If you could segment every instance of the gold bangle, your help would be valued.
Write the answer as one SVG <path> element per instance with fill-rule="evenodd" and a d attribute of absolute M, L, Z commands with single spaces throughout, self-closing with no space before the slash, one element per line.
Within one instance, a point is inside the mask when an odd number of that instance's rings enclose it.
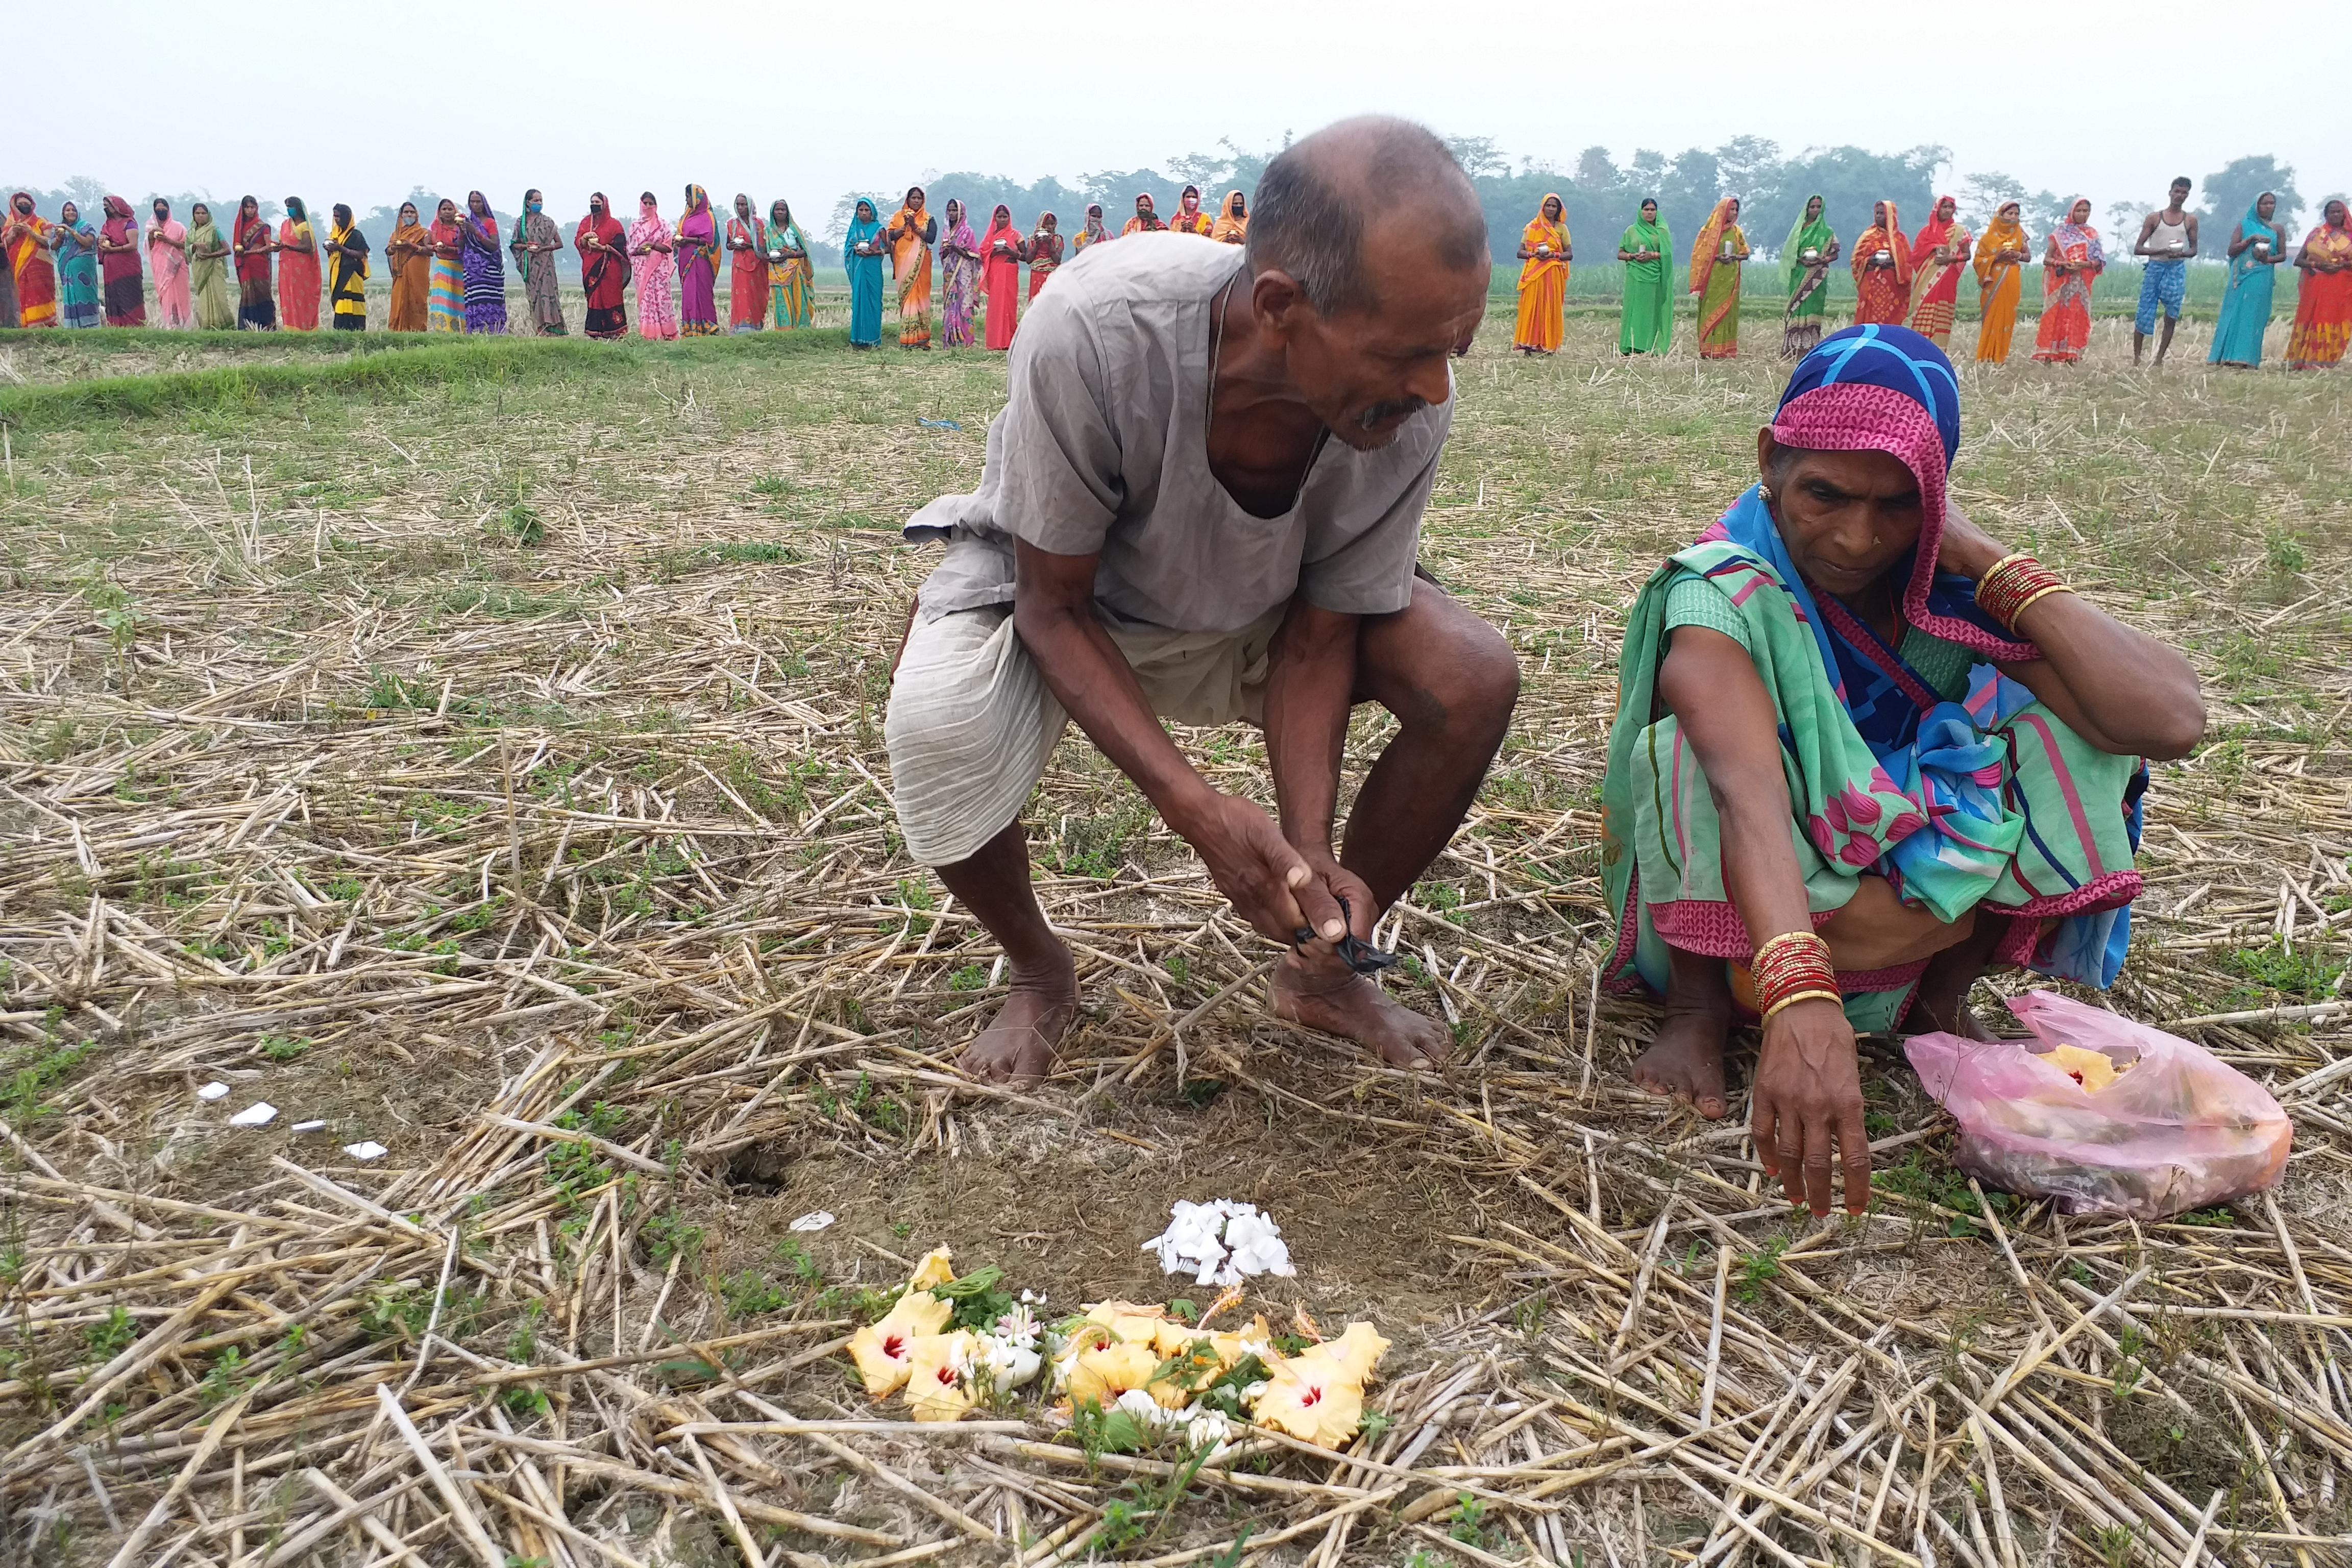
<path fill-rule="evenodd" d="M 1760 1023 L 1766 1026 L 1780 1013 L 1796 1003 L 1810 1000 L 1825 1000 L 1843 1005 L 1843 997 L 1837 993 L 1820 990 L 1806 990 L 1783 998 L 1763 1014 Z"/>
<path fill-rule="evenodd" d="M 2021 563 L 2033 562 L 2035 558 L 2028 553 L 2020 552 L 2008 554 L 1999 559 L 1977 579 L 1979 587 L 1990 582 L 2000 574 L 2010 567 Z"/>
<path fill-rule="evenodd" d="M 1823 952 L 1828 952 L 1828 943 L 1814 931 L 1809 931 L 1786 932 L 1769 939 L 1756 948 L 1750 961 L 1750 970 L 1761 963 L 1768 954 L 1785 945 L 1818 943 Z"/>
<path fill-rule="evenodd" d="M 2024 600 L 2011 616 L 2010 623 L 2013 630 L 2026 610 L 2042 599 L 2055 594 L 2071 594 L 2075 592 L 2071 586 L 2063 584 L 2053 584 L 2036 592 Z"/>

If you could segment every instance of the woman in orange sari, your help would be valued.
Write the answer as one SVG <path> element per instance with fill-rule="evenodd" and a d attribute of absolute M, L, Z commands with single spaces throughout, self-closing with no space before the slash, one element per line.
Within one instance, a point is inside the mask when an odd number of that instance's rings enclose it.
<path fill-rule="evenodd" d="M 2094 280 L 2105 267 L 2104 248 L 2096 229 L 2088 225 L 2093 205 L 2086 195 L 2071 203 L 2068 220 L 2058 226 L 2048 239 L 2044 256 L 2044 303 L 2037 333 L 2034 359 L 2040 362 L 2071 363 L 2078 361 L 2088 345 L 2092 321 L 2088 308 Z"/>
<path fill-rule="evenodd" d="M 1246 201 L 1243 191 L 1235 189 L 1229 192 L 1213 224 L 1210 237 L 1220 243 L 1245 244 L 1247 226 Z"/>
<path fill-rule="evenodd" d="M 891 258 L 898 287 L 901 326 L 899 340 L 901 348 L 929 349 L 931 336 L 929 311 L 932 278 L 932 247 L 938 239 L 938 220 L 925 210 L 925 193 L 919 185 L 908 188 L 902 206 L 888 221 L 882 239 Z"/>
<path fill-rule="evenodd" d="M 2285 353 L 2290 370 L 2326 368 L 2339 364 L 2352 341 L 2352 227 L 2348 227 L 2346 202 L 2336 198 L 2325 204 L 2322 225 L 2308 233 L 2294 262 L 2300 273 L 2296 310 Z"/>
<path fill-rule="evenodd" d="M 1980 289 L 1980 321 L 1976 358 L 1979 363 L 2005 363 L 2009 356 L 2021 290 L 2021 266 L 2031 258 L 2030 247 L 2020 221 L 2021 205 L 2013 201 L 2002 204 L 1974 249 L 1973 266 Z"/>
<path fill-rule="evenodd" d="M 1858 294 L 1855 324 L 1903 325 L 1910 310 L 1913 274 L 1912 249 L 1902 230 L 1895 203 L 1883 200 L 1875 205 L 1873 226 L 1859 237 L 1852 253 L 1850 265 Z"/>
<path fill-rule="evenodd" d="M 1720 200 L 1696 238 L 1690 255 L 1690 292 L 1698 296 L 1699 351 L 1702 359 L 1731 358 L 1737 355 L 1742 264 L 1751 253 L 1738 222 L 1741 205 L 1736 197 Z"/>
<path fill-rule="evenodd" d="M 1564 333 L 1564 296 L 1573 254 L 1560 196 L 1549 193 L 1542 198 L 1538 215 L 1527 224 L 1516 256 L 1525 263 L 1518 281 L 1515 346 L 1527 354 L 1552 354 L 1560 347 Z"/>
<path fill-rule="evenodd" d="M 282 330 L 311 332 L 319 327 L 321 289 L 321 266 L 317 238 L 302 198 L 289 195 L 285 203 L 285 216 L 278 230 L 278 319 Z"/>
<path fill-rule="evenodd" d="M 1941 349 L 1947 348 L 1955 315 L 1958 287 L 1969 258 L 1973 237 L 1957 221 L 1957 204 L 1953 197 L 1938 197 L 1928 222 L 1922 226 L 1910 249 L 1913 273 L 1909 326 Z"/>

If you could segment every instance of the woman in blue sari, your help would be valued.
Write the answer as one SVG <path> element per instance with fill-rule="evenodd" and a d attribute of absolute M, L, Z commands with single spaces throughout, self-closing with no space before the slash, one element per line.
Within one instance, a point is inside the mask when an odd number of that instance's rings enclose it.
<path fill-rule="evenodd" d="M 850 341 L 853 348 L 864 349 L 875 347 L 880 342 L 883 303 L 883 247 L 880 226 L 874 205 L 869 200 L 860 199 L 845 240 L 843 257 L 849 281 L 851 299 Z"/>
<path fill-rule="evenodd" d="M 100 301 L 98 268 L 98 236 L 95 228 L 82 220 L 76 204 L 67 201 L 61 211 L 60 221 L 51 228 L 58 287 L 59 325 L 68 328 L 95 328 L 100 325 Z"/>
<path fill-rule="evenodd" d="M 2265 191 L 2255 200 L 2231 237 L 2227 250 L 2231 271 L 2208 363 L 2251 369 L 2259 366 L 2265 331 L 2271 321 L 2276 268 L 2285 260 L 2287 248 L 2274 222 L 2276 196 Z"/>

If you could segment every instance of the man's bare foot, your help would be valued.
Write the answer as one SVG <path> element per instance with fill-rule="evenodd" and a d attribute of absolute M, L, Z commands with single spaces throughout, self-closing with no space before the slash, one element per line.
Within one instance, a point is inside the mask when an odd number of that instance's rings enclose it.
<path fill-rule="evenodd" d="M 1725 1087 L 1724 1046 L 1729 1027 L 1729 1016 L 1669 1010 L 1654 1044 L 1635 1061 L 1631 1073 L 1638 1088 L 1692 1108 L 1707 1120 L 1721 1119 L 1729 1110 Z"/>
<path fill-rule="evenodd" d="M 1408 1069 L 1439 1065 L 1449 1054 L 1453 1038 L 1444 1026 L 1391 1000 L 1373 980 L 1354 973 L 1333 954 L 1306 960 L 1295 951 L 1277 963 L 1274 971 L 1274 1009 L 1276 1016 L 1315 1029 L 1349 1038 L 1372 1049 L 1389 1066 Z"/>
<path fill-rule="evenodd" d="M 1076 1012 L 1077 999 L 1074 966 L 1066 955 L 1059 969 L 1034 977 L 1015 972 L 1007 999 L 989 1025 L 962 1050 L 958 1065 L 985 1082 L 1012 1082 L 1024 1089 L 1036 1086 L 1050 1073 L 1058 1044 Z"/>

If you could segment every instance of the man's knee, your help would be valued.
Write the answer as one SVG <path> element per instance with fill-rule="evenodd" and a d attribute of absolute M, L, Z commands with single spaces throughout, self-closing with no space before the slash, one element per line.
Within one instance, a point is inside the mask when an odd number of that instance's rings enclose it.
<path fill-rule="evenodd" d="M 1397 713 L 1402 722 L 1434 729 L 1465 742 L 1498 742 L 1514 710 L 1520 685 L 1519 663 L 1501 632 L 1453 601 L 1437 595 L 1438 610 L 1410 641 L 1406 683 L 1411 710 Z"/>

